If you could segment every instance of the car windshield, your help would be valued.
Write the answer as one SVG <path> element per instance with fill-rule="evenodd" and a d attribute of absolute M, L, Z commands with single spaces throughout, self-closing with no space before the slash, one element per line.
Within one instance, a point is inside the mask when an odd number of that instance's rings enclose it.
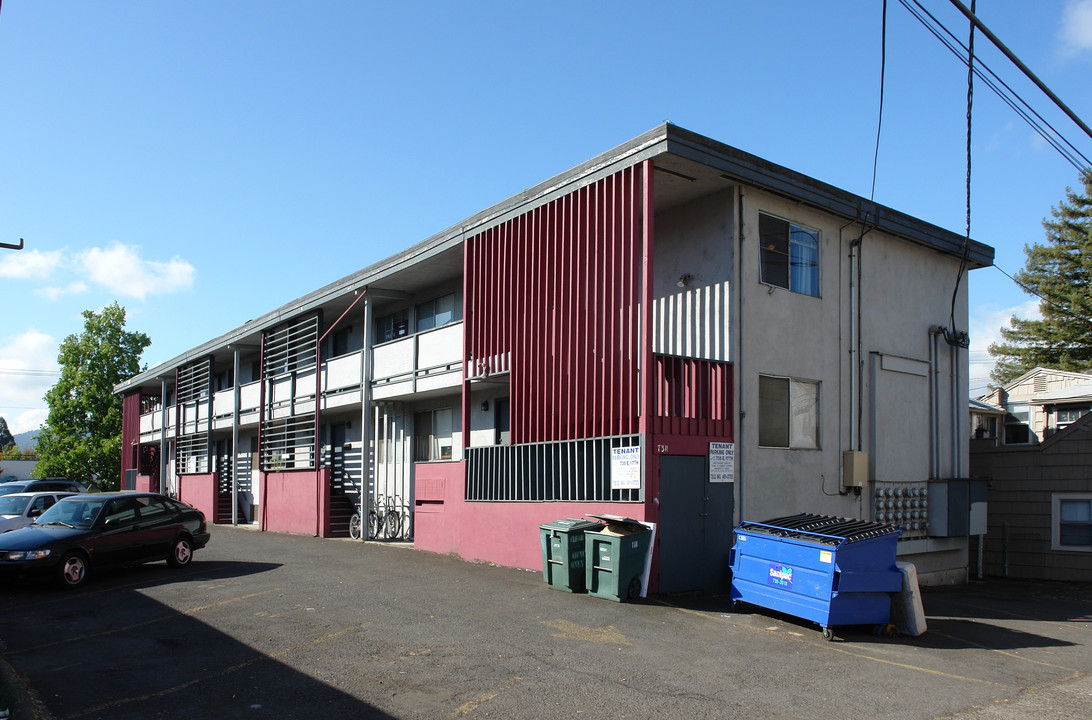
<path fill-rule="evenodd" d="M 0 485 L 0 496 L 22 492 L 26 486 L 26 483 L 4 483 Z"/>
<path fill-rule="evenodd" d="M 30 499 L 28 496 L 9 496 L 0 497 L 0 515 L 21 515 L 25 509 Z"/>
<path fill-rule="evenodd" d="M 105 500 L 97 499 L 85 501 L 58 502 L 47 510 L 33 522 L 37 525 L 61 524 L 72 527 L 85 529 L 91 526 L 105 503 Z"/>

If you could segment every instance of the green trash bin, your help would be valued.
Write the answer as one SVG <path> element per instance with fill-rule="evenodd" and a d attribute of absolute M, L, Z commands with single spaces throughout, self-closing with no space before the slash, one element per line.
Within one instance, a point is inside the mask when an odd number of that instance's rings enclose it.
<path fill-rule="evenodd" d="M 618 602 L 639 598 L 652 535 L 652 531 L 639 521 L 626 517 L 611 515 L 589 515 L 604 522 L 606 527 L 601 530 L 585 532 L 585 538 L 587 558 L 586 575 L 587 590 L 589 594 Z"/>
<path fill-rule="evenodd" d="M 540 526 L 544 580 L 553 588 L 574 593 L 585 591 L 585 532 L 603 529 L 604 525 L 600 522 L 574 518 L 560 520 Z"/>

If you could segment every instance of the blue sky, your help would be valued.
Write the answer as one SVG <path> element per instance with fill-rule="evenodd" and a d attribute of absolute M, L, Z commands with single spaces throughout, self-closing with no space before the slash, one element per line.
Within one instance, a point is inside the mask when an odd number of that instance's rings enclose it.
<path fill-rule="evenodd" d="M 0 250 L 0 285 L 6 313 L 0 332 L 0 413 L 16 433 L 35 428 L 45 419 L 44 392 L 55 379 L 57 344 L 82 328 L 81 312 L 117 301 L 128 310 L 128 327 L 152 337 L 143 359 L 151 366 L 397 251 L 667 120 L 866 197 L 871 193 L 879 95 L 881 0 L 749 2 L 415 2 L 212 0 L 167 3 L 142 0 L 4 0 L 0 9 L 0 242 L 27 241 L 24 251 Z M 884 110 L 875 200 L 962 234 L 965 230 L 966 69 L 896 1 L 889 0 Z M 972 168 L 972 236 L 997 248 L 997 265 L 1011 274 L 1023 266 L 1023 245 L 1043 240 L 1041 221 L 1078 180 L 1078 172 L 979 82 L 975 91 Z M 1086 122 L 1092 122 L 1092 0 L 979 0 L 978 16 Z M 993 268 L 971 272 L 972 389 L 985 387 L 988 371 L 985 348 L 1014 311 L 1027 317 L 1035 302 Z M 975 47 L 984 61 L 1088 156 L 1090 140 L 978 34 Z M 968 25 L 948 0 L 920 1 L 963 39 Z"/>

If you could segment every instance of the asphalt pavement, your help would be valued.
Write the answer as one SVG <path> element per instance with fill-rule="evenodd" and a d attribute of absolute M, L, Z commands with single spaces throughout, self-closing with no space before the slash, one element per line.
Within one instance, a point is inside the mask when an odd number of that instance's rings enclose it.
<path fill-rule="evenodd" d="M 4 685 L 25 685 L 37 719 L 248 718 L 584 718 L 692 720 L 696 718 L 927 719 L 1088 718 L 1092 704 L 1092 587 L 1077 585 L 993 581 L 922 591 L 929 631 L 917 638 L 875 636 L 870 628 L 838 628 L 831 643 L 810 623 L 761 611 L 734 612 L 726 597 L 662 596 L 627 604 L 554 590 L 543 582 L 541 573 L 478 564 L 392 545 L 315 538 L 216 526 L 210 543 L 185 570 L 172 570 L 163 563 L 101 573 L 74 593 L 26 583 L 0 590 L 0 652 L 15 671 Z M 16 693 L 21 712 L 28 713 L 27 696 Z"/>

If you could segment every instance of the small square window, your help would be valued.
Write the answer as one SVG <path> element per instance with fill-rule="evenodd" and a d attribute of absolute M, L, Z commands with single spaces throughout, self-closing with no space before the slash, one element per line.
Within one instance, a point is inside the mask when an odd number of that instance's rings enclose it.
<path fill-rule="evenodd" d="M 762 375 L 759 379 L 759 445 L 763 447 L 803 449 L 819 449 L 819 383 Z"/>
<path fill-rule="evenodd" d="M 816 297 L 820 297 L 819 264 L 819 232 L 766 214 L 760 214 L 759 228 L 761 251 L 761 281 L 767 284 L 788 289 L 794 292 Z"/>

